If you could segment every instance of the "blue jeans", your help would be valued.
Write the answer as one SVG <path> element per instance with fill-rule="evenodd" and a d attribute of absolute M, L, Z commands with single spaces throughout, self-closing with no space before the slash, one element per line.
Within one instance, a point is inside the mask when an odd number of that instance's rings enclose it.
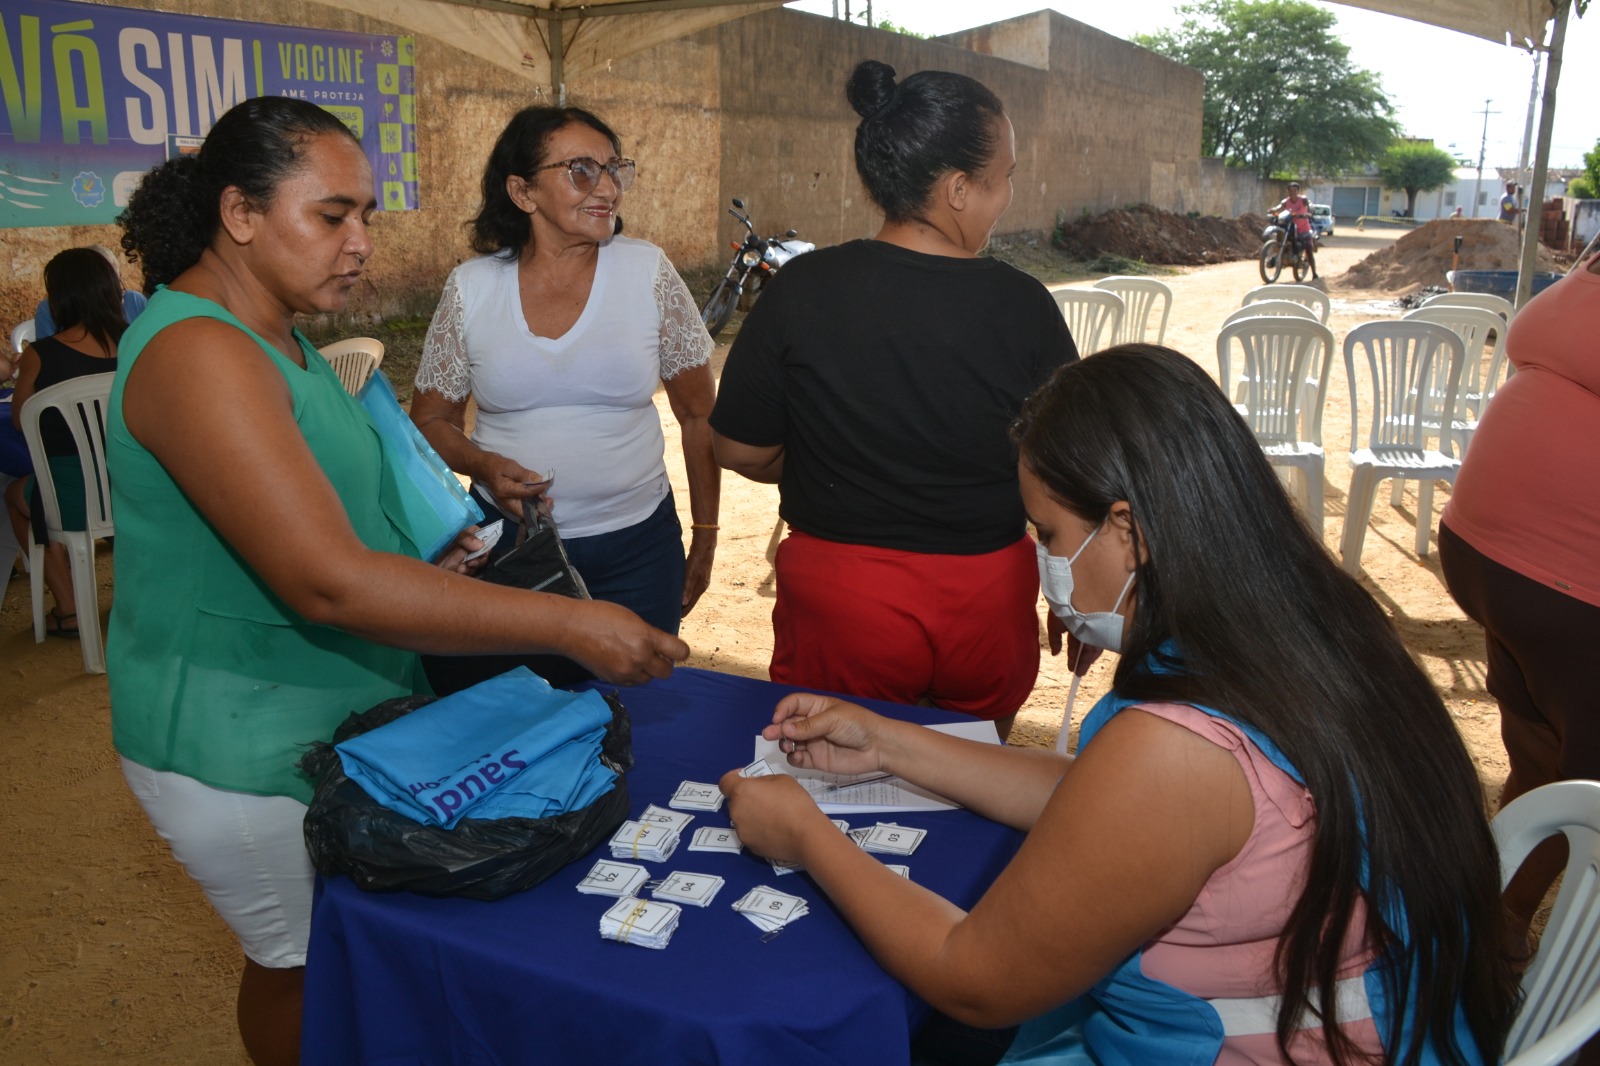
<path fill-rule="evenodd" d="M 592 598 L 624 605 L 656 628 L 676 635 L 679 627 L 686 562 L 673 494 L 669 491 L 650 517 L 631 527 L 587 537 L 561 539 L 567 557 L 584 581 Z M 424 655 L 421 660 L 435 694 L 444 696 L 524 664 L 557 687 L 591 679 L 593 674 L 572 660 L 557 655 L 488 655 L 438 656 Z M 499 541 L 490 553 L 491 561 L 510 551 L 516 544 L 518 523 L 475 493 L 485 513 L 485 524 L 504 518 L 505 527 Z"/>

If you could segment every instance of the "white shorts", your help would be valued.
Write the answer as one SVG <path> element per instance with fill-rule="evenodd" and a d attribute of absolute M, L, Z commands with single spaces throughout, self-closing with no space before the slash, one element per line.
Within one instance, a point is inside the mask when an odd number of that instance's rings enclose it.
<path fill-rule="evenodd" d="M 290 968 L 306 965 L 315 872 L 305 847 L 302 826 L 307 806 L 289 797 L 256 795 L 214 788 L 175 772 L 157 771 L 123 758 L 121 762 L 125 779 L 159 835 L 168 843 L 174 856 L 203 890 L 210 903 L 239 939 L 248 958 L 266 968 Z"/>

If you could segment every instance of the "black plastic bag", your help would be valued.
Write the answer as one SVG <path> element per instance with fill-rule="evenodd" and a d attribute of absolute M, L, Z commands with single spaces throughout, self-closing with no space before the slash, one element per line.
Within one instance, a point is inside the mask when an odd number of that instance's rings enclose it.
<path fill-rule="evenodd" d="M 425 895 L 494 900 L 530 888 L 607 840 L 626 819 L 630 805 L 624 774 L 632 768 L 631 720 L 614 692 L 606 695 L 613 716 L 603 739 L 601 759 L 619 773 L 613 788 L 584 809 L 541 819 L 513 818 L 487 820 L 463 818 L 451 829 L 422 824 L 380 805 L 346 776 L 334 745 L 381 726 L 435 700 L 433 696 L 414 696 L 389 700 L 349 717 L 335 732 L 333 742 L 316 742 L 298 766 L 318 783 L 304 822 L 305 843 L 316 870 L 325 875 L 344 875 L 369 892 L 405 890 Z"/>

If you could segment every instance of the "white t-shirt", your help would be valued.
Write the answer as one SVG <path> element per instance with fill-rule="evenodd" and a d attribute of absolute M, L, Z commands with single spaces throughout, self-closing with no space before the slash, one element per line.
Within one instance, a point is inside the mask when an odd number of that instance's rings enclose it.
<path fill-rule="evenodd" d="M 619 236 L 602 243 L 588 302 L 575 324 L 558 339 L 533 335 L 525 321 L 519 293 L 517 261 L 496 255 L 473 258 L 450 274 L 429 330 L 415 384 L 457 402 L 472 394 L 478 407 L 472 439 L 481 448 L 507 456 L 535 471 L 556 473 L 550 493 L 554 517 L 564 537 L 582 537 L 623 529 L 647 519 L 668 492 L 662 429 L 652 396 L 658 382 L 708 361 L 713 345 L 687 287 L 661 249 L 647 242 Z"/>

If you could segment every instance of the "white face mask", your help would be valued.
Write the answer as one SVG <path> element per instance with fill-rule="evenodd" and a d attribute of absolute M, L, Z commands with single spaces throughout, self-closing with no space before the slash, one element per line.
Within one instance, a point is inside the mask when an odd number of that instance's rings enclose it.
<path fill-rule="evenodd" d="M 1111 611 L 1081 613 L 1071 604 L 1074 582 L 1071 566 L 1103 527 L 1094 530 L 1072 557 L 1051 556 L 1042 544 L 1037 546 L 1041 588 L 1051 610 L 1075 639 L 1087 645 L 1120 652 L 1123 640 L 1123 618 L 1118 612 L 1134 579 L 1131 572 Z"/>

